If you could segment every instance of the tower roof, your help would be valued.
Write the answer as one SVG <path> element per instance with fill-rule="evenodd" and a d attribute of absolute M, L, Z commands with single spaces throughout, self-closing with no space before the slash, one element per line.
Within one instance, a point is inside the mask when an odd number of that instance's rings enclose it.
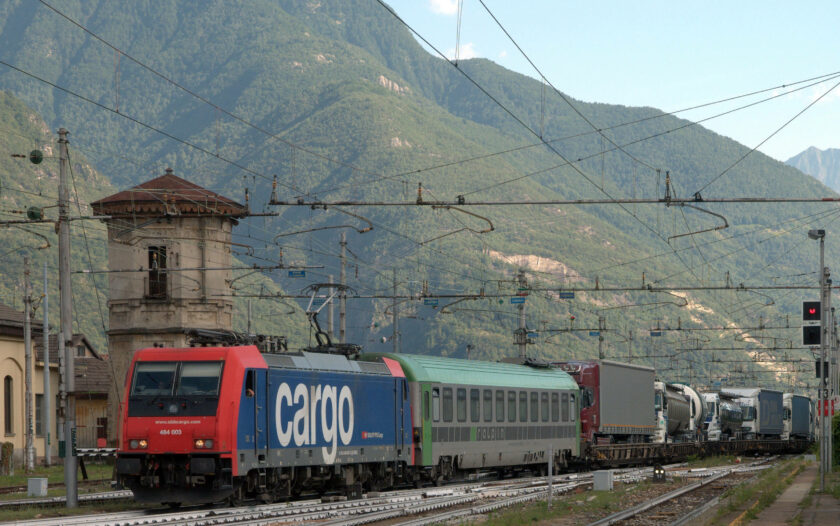
<path fill-rule="evenodd" d="M 164 175 L 91 203 L 95 214 L 108 215 L 224 215 L 234 218 L 243 217 L 248 214 L 246 207 L 232 200 L 174 175 L 171 168 L 167 168 Z"/>

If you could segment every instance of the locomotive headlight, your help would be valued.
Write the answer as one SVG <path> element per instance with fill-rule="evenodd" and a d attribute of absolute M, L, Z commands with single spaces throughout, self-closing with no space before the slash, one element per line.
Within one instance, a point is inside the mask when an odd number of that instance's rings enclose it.
<path fill-rule="evenodd" d="M 205 441 L 202 439 L 196 439 L 195 442 L 195 447 L 200 449 L 205 447 Z"/>
<path fill-rule="evenodd" d="M 209 449 L 213 447 L 213 441 L 212 439 L 208 439 L 206 440 L 205 441 L 205 448 Z"/>
<path fill-rule="evenodd" d="M 138 449 L 139 445 L 139 441 L 135 439 L 131 439 L 133 440 L 130 440 L 129 445 L 130 449 Z"/>
<path fill-rule="evenodd" d="M 194 442 L 195 448 L 200 449 L 209 449 L 213 447 L 213 440 L 211 439 L 195 439 Z"/>
<path fill-rule="evenodd" d="M 148 447 L 148 443 L 147 440 L 143 439 L 141 439 L 138 444 L 140 449 L 145 449 Z"/>

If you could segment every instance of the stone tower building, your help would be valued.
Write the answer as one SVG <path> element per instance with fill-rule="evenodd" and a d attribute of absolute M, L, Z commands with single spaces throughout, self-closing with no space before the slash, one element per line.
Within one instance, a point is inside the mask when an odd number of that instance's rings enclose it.
<path fill-rule="evenodd" d="M 109 271 L 109 348 L 119 392 L 112 393 L 111 400 L 125 402 L 123 390 L 128 366 L 135 350 L 153 346 L 180 347 L 188 345 L 186 331 L 194 328 L 232 330 L 233 302 L 231 295 L 231 228 L 248 213 L 245 207 L 229 199 L 175 176 L 170 168 L 164 175 L 92 203 L 95 214 L 107 216 Z M 119 405 L 111 402 L 109 421 L 119 422 Z M 118 425 L 111 425 L 110 441 L 117 438 Z"/>

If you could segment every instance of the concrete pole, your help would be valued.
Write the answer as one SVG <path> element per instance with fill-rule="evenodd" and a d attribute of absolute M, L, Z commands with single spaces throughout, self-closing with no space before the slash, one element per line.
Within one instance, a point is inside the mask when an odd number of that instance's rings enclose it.
<path fill-rule="evenodd" d="M 51 466 L 51 426 L 52 422 L 51 413 L 52 407 L 51 392 L 49 352 L 49 329 L 47 264 L 45 260 L 44 265 L 44 288 L 43 311 L 43 358 L 44 362 L 43 375 L 44 379 L 42 417 L 42 425 L 44 437 L 44 462 L 45 466 Z"/>
<path fill-rule="evenodd" d="M 331 340 L 333 340 L 335 332 L 334 331 L 334 301 L 330 301 L 328 308 L 328 334 Z M 334 275 L 330 274 L 328 278 L 329 283 L 333 283 Z M 332 296 L 334 292 L 334 287 L 330 287 L 329 292 L 329 296 Z"/>
<path fill-rule="evenodd" d="M 340 294 L 339 321 L 339 343 L 345 343 L 346 331 L 346 291 L 341 289 Z M 340 247 L 340 259 L 341 263 L 340 272 L 340 284 L 346 287 L 346 233 L 342 232 L 341 234 Z"/>
<path fill-rule="evenodd" d="M 820 404 L 820 492 L 825 492 L 826 445 L 825 434 L 826 422 L 825 413 L 826 411 L 825 406 L 826 398 L 824 397 L 826 369 L 825 367 L 826 351 L 826 318 L 827 314 L 826 289 L 826 270 L 824 266 L 824 235 L 820 237 L 820 264 L 819 268 L 820 276 L 821 306 L 821 331 L 820 354 L 820 370 L 818 399 Z"/>
<path fill-rule="evenodd" d="M 548 470 L 547 468 L 548 476 L 548 494 L 547 507 L 550 511 L 552 506 L 553 484 L 553 459 L 554 453 L 553 444 L 550 444 L 549 447 Z"/>
<path fill-rule="evenodd" d="M 397 299 L 397 280 L 396 267 L 393 270 L 393 294 L 392 315 L 393 333 L 392 337 L 393 343 L 393 353 L 400 353 L 399 333 L 399 329 L 398 325 L 399 321 L 399 313 Z"/>
<path fill-rule="evenodd" d="M 830 381 L 833 377 L 834 366 L 831 362 L 832 355 L 831 351 L 832 346 L 830 338 L 832 334 L 830 323 L 824 335 L 827 340 L 825 344 L 828 363 L 827 380 L 829 380 L 827 385 L 828 395 L 825 402 L 828 406 L 828 412 L 827 421 L 825 426 L 826 456 L 826 464 L 825 473 L 831 474 L 833 466 L 833 444 L 832 421 L 831 402 L 834 397 L 833 385 Z M 826 302 L 830 315 L 831 307 L 831 290 L 832 280 L 828 278 L 830 275 L 829 268 L 825 267 L 826 285 L 825 290 Z"/>
<path fill-rule="evenodd" d="M 605 317 L 599 315 L 599 341 L 598 345 L 599 359 L 602 361 L 605 357 L 603 349 L 604 336 L 603 333 L 605 329 Z"/>
<path fill-rule="evenodd" d="M 34 373 L 32 356 L 31 323 L 32 306 L 29 257 L 24 257 L 24 335 L 25 359 L 25 471 L 29 472 L 33 470 L 35 466 L 34 434 L 33 395 L 32 382 Z"/>
<path fill-rule="evenodd" d="M 69 159 L 67 147 L 67 130 L 62 127 L 59 131 L 59 218 L 58 225 L 59 247 L 60 326 L 61 330 L 60 340 L 64 342 L 65 364 L 65 387 L 67 395 L 65 415 L 65 445 L 64 474 L 66 493 L 66 508 L 78 508 L 76 441 L 74 361 L 72 338 L 72 290 L 70 264 L 69 189 L 67 178 Z"/>

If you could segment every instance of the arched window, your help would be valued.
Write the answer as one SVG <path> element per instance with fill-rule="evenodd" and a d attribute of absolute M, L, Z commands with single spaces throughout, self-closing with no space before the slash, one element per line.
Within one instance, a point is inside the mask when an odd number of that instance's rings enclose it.
<path fill-rule="evenodd" d="M 5 376 L 4 381 L 4 429 L 6 435 L 14 435 L 13 420 L 13 380 L 11 376 Z"/>

